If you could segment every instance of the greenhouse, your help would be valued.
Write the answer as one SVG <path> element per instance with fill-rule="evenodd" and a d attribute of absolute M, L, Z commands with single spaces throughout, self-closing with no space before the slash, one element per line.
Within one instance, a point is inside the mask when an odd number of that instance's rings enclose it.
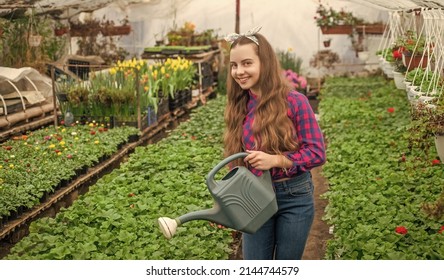
<path fill-rule="evenodd" d="M 223 0 L 216 1 L 194 0 L 42 0 L 20 1 L 0 0 L 0 268 L 18 260 L 149 261 L 318 260 L 320 266 L 334 260 L 363 261 L 407 261 L 388 273 L 397 273 L 424 260 L 428 265 L 444 259 L 444 55 L 444 1 L 396 0 L 313 0 L 309 1 Z M 259 263 L 246 262 L 245 275 L 271 278 L 303 272 L 302 266 L 276 267 L 275 262 Z M 163 275 L 149 264 L 140 276 Z M 408 279 L 416 274 L 400 274 Z"/>

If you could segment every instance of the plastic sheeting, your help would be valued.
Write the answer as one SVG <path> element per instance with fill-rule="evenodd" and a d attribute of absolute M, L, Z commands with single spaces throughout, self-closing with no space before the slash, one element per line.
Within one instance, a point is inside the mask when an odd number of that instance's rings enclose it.
<path fill-rule="evenodd" d="M 52 90 L 51 79 L 42 75 L 36 70 L 30 67 L 18 68 L 0 67 L 0 115 L 7 115 L 13 112 L 24 111 L 33 106 L 38 105 L 48 100 L 52 97 Z"/>
<path fill-rule="evenodd" d="M 348 1 L 379 8 L 389 10 L 394 10 L 399 11 L 412 9 L 424 7 L 422 8 L 444 8 L 444 0 L 389 0 L 391 1 L 383 0 L 348 0 Z"/>
<path fill-rule="evenodd" d="M 13 14 L 17 10 L 26 9 L 33 7 L 36 14 L 45 14 L 47 13 L 52 15 L 56 18 L 63 19 L 71 18 L 83 12 L 91 12 L 105 7 L 110 4 L 115 4 L 124 9 L 130 5 L 136 3 L 148 3 L 152 1 L 162 1 L 160 0 L 62 0 L 30 0 L 26 1 L 8 0 L 0 0 L 0 16 Z"/>

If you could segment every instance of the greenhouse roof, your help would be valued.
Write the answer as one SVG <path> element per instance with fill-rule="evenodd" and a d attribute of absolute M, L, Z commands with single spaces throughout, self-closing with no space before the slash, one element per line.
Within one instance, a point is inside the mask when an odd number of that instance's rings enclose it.
<path fill-rule="evenodd" d="M 34 8 L 37 14 L 49 14 L 56 18 L 68 18 L 83 12 L 91 12 L 105 7 L 111 4 L 115 4 L 124 8 L 131 4 L 156 2 L 163 1 L 161 0 L 0 0 L 0 17 L 8 18 L 23 14 L 28 8 Z M 444 8 L 444 0 L 359 0 L 344 0 L 347 1 L 375 7 L 387 10 L 405 10 L 419 8 Z"/>
<path fill-rule="evenodd" d="M 105 7 L 111 4 L 116 4 L 124 8 L 131 4 L 144 3 L 157 2 L 162 0 L 0 0 L 0 17 L 7 18 L 12 18 L 24 13 L 27 9 L 33 8 L 37 14 L 49 14 L 55 18 L 65 19 L 76 15 L 82 12 L 91 12 Z"/>
<path fill-rule="evenodd" d="M 351 2 L 359 3 L 365 5 L 369 5 L 380 8 L 390 10 L 404 10 L 420 8 L 444 8 L 444 0 L 389 0 L 391 1 L 383 0 L 348 0 Z"/>

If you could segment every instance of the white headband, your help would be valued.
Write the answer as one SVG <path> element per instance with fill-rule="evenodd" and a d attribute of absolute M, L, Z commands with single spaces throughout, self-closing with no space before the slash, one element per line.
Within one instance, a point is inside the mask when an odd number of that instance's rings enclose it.
<path fill-rule="evenodd" d="M 256 44 L 259 45 L 258 40 L 255 35 L 260 31 L 261 27 L 256 27 L 243 34 L 232 33 L 226 36 L 225 39 L 225 40 L 231 44 L 236 40 L 241 37 L 245 37 L 251 40 Z"/>

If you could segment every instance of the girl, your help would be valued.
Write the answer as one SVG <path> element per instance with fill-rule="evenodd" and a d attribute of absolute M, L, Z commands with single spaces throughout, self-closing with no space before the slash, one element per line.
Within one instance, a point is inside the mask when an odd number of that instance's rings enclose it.
<path fill-rule="evenodd" d="M 325 161 L 325 150 L 323 136 L 306 96 L 292 90 L 285 78 L 277 57 L 269 42 L 256 30 L 243 34 L 231 34 L 225 39 L 231 43 L 229 74 L 227 80 L 227 105 L 224 116 L 226 125 L 224 138 L 225 156 L 244 151 L 250 154 L 238 161 L 236 165 L 246 165 L 256 175 L 260 176 L 263 170 L 270 170 L 278 204 L 278 212 L 254 234 L 243 234 L 243 259 L 301 259 L 314 216 L 313 187 L 310 170 L 314 167 L 322 165 Z"/>

